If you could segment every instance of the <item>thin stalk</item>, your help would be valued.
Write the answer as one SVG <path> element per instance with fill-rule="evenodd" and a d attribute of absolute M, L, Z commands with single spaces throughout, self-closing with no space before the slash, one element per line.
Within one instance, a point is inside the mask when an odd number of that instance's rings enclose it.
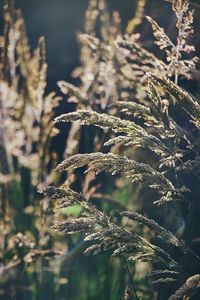
<path fill-rule="evenodd" d="M 137 295 L 136 289 L 133 281 L 132 278 L 128 265 L 125 257 L 123 256 L 124 263 L 126 267 L 127 272 L 129 276 L 130 282 L 132 286 L 134 295 L 134 297 L 136 300 L 140 300 L 139 299 Z"/>

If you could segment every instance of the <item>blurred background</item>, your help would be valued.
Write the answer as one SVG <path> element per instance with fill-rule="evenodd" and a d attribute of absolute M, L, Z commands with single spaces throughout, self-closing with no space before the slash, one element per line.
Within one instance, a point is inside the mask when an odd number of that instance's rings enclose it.
<path fill-rule="evenodd" d="M 59 133 L 52 132 L 52 139 L 42 139 L 40 134 L 49 135 L 40 129 L 46 124 L 51 124 L 54 116 L 73 110 L 75 105 L 58 87 L 57 82 L 63 80 L 78 86 L 82 83 L 79 76 L 72 76 L 72 72 L 82 64 L 80 56 L 82 46 L 77 36 L 81 32 L 85 32 L 86 14 L 88 7 L 88 0 L 16 0 L 14 4 L 16 9 L 20 9 L 24 19 L 27 41 L 25 40 L 23 31 L 22 45 L 28 41 L 30 48 L 26 53 L 19 50 L 19 58 L 27 55 L 33 57 L 29 66 L 29 58 L 23 66 L 16 66 L 16 76 L 5 73 L 3 80 L 9 83 L 14 90 L 8 92 L 8 85 L 2 89 L 9 99 L 13 98 L 13 102 L 4 110 L 12 108 L 12 121 L 15 110 L 16 99 L 21 103 L 15 119 L 19 123 L 8 121 L 8 137 L 7 142 L 13 155 L 12 160 L 13 175 L 5 170 L 9 169 L 5 166 L 0 183 L 2 188 L 1 195 L 1 244 L 0 271 L 1 275 L 0 284 L 0 299 L 5 300 L 15 299 L 20 300 L 62 300 L 67 299 L 88 300 L 103 299 L 114 300 L 123 299 L 127 271 L 118 259 L 110 259 L 108 254 L 102 254 L 96 257 L 83 256 L 84 247 L 81 236 L 67 238 L 62 235 L 51 232 L 49 228 L 55 219 L 79 214 L 79 207 L 72 211 L 62 212 L 62 216 L 56 213 L 47 200 L 41 200 L 41 195 L 36 191 L 44 185 L 63 182 L 67 178 L 56 178 L 52 171 L 58 162 L 62 160 L 66 153 L 66 142 L 69 136 L 70 125 L 59 125 Z M 160 0 L 146 0 L 144 15 L 149 15 L 165 28 L 168 35 L 173 38 L 175 34 L 174 29 L 175 20 L 168 1 Z M 36 118 L 32 120 L 28 114 L 23 126 L 28 128 L 28 122 L 32 122 L 28 134 L 19 128 L 20 113 L 25 99 L 34 98 L 34 91 L 30 90 L 32 84 L 32 89 L 47 95 L 57 103 L 43 113 L 38 103 L 33 105 L 33 112 L 41 116 L 41 120 Z M 118 11 L 121 19 L 121 33 L 125 32 L 128 21 L 132 19 L 137 9 L 138 0 L 107 0 L 104 13 L 111 16 L 113 12 Z M 141 34 L 141 40 L 146 48 L 152 51 L 162 59 L 164 55 L 154 46 L 151 28 L 144 18 L 138 30 Z M 142 299 L 157 299 L 146 271 L 142 269 L 137 272 L 145 276 L 138 277 L 138 287 L 144 295 Z M 78 152 L 88 152 L 99 147 L 100 142 L 95 144 L 86 138 L 88 134 L 100 136 L 99 132 L 86 130 L 82 134 Z M 191 4 L 195 10 L 194 28 L 196 28 L 191 43 L 194 44 L 199 55 L 200 39 L 198 31 L 200 10 L 198 0 L 193 0 Z M 13 2 L 0 0 L 0 35 L 4 34 L 6 21 L 9 28 L 15 17 L 7 12 L 6 19 L 3 10 L 3 5 Z M 133 190 L 129 185 L 126 191 L 121 189 L 114 197 L 123 204 L 128 202 L 130 197 L 136 198 L 137 191 L 133 197 Z M 197 72 L 195 80 L 187 81 L 182 80 L 180 84 L 198 96 L 199 76 Z M 44 81 L 44 86 L 40 87 L 34 78 L 28 81 L 29 68 L 34 69 Z M 12 142 L 18 132 L 22 132 L 25 137 L 20 145 Z M 32 169 L 46 168 L 44 174 L 37 174 Z M 75 174 L 79 179 L 73 183 L 75 187 L 81 187 L 80 175 Z M 40 38 L 44 36 L 46 51 L 44 56 L 43 41 L 38 42 Z M 24 148 L 30 141 L 31 151 Z M 101 182 L 109 182 L 107 177 L 102 177 Z M 34 127 L 36 139 L 30 134 Z M 1 149 L 2 161 L 4 153 L 6 149 Z M 7 204 L 2 202 L 4 198 L 8 198 Z M 97 24 L 97 35 L 101 25 Z M 49 154 L 43 150 L 49 147 Z M 18 97 L 11 96 L 17 91 Z M 18 159 L 20 154 L 24 159 Z M 48 64 L 47 71 L 43 71 Z M 111 208 L 105 205 L 104 209 Z M 26 256 L 25 263 L 21 263 L 21 258 L 24 262 Z M 70 179 L 74 174 L 69 174 Z M 44 256 L 49 256 L 47 261 Z M 38 51 L 34 52 L 38 46 Z M 14 153 L 17 148 L 18 152 Z"/>

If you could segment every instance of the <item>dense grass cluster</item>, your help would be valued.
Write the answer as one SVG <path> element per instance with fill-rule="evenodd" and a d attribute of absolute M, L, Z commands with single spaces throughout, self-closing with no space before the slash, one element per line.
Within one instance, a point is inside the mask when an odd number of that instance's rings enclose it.
<path fill-rule="evenodd" d="M 8 226 L 3 252 L 6 257 L 5 269 L 18 263 L 30 263 L 39 256 L 52 256 L 63 253 L 53 248 L 53 238 L 44 245 L 41 241 L 51 233 L 44 231 L 39 242 L 37 237 L 31 242 L 25 234 L 19 233 L 12 238 L 13 231 L 7 217 L 10 212 L 5 190 L 23 181 L 22 171 L 26 170 L 31 178 L 32 200 L 36 195 L 36 188 L 45 195 L 41 203 L 46 203 L 49 210 L 55 207 L 62 212 L 53 216 L 51 229 L 68 235 L 77 234 L 83 235 L 85 243 L 84 253 L 88 255 L 106 252 L 112 258 L 117 256 L 127 272 L 123 294 L 125 299 L 198 299 L 200 284 L 199 274 L 200 262 L 198 220 L 199 210 L 200 158 L 200 100 L 185 90 L 182 85 L 186 80 L 190 80 L 198 62 L 194 46 L 189 43 L 193 32 L 193 14 L 188 0 L 172 0 L 172 9 L 176 22 L 176 40 L 170 38 L 155 20 L 149 16 L 145 17 L 151 25 L 155 43 L 164 54 L 161 59 L 142 45 L 141 34 L 136 31 L 142 26 L 146 1 L 138 0 L 134 18 L 129 21 L 124 33 L 122 33 L 119 14 L 115 11 L 111 19 L 104 0 L 89 0 L 84 33 L 78 34 L 81 50 L 80 58 L 81 66 L 72 72 L 80 81 L 79 87 L 64 81 L 58 82 L 59 89 L 76 105 L 76 110 L 59 116 L 54 119 L 54 125 L 72 122 L 64 152 L 65 159 L 55 167 L 56 159 L 49 149 L 55 132 L 53 122 L 54 109 L 59 100 L 54 92 L 46 96 L 46 66 L 44 40 L 40 39 L 38 49 L 31 55 L 25 33 L 23 20 L 19 12 L 5 8 L 5 34 L 2 38 L 3 59 L 1 85 L 1 105 L 4 109 L 1 118 L 7 131 L 2 130 L 1 150 L 5 158 L 1 162 L 0 178 L 2 202 L 3 227 Z M 134 274 L 143 265 L 153 285 L 153 293 Z M 38 211 L 38 206 L 34 203 L 37 221 L 44 216 L 43 207 Z M 75 215 L 61 214 L 70 207 L 78 209 Z M 7 236 L 13 240 L 12 256 L 7 246 Z M 7 141 L 9 135 L 16 136 L 15 143 L 10 145 Z M 122 192 L 124 188 L 128 193 L 127 200 L 123 201 Z M 19 248 L 20 242 L 24 248 L 23 255 Z M 34 168 L 29 164 L 34 161 Z"/>

